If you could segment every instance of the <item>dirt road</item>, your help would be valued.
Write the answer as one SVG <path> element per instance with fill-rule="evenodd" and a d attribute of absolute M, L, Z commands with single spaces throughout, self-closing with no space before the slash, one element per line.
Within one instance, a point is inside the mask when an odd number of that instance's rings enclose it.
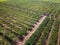
<path fill-rule="evenodd" d="M 22 41 L 17 40 L 15 41 L 19 43 L 16 45 L 24 45 L 27 40 L 33 35 L 31 34 L 35 34 L 34 33 L 39 26 L 44 20 L 46 17 L 47 16 L 42 16 L 44 17 L 40 18 L 39 22 L 37 22 L 37 26 L 35 23 L 34 26 L 35 26 L 31 32 L 29 31 L 28 35 L 26 36 L 24 36 L 24 40 Z"/>

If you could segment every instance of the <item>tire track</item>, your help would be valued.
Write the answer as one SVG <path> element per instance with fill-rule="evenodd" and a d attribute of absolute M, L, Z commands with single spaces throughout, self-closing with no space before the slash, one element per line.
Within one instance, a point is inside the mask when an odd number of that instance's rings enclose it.
<path fill-rule="evenodd" d="M 49 45 L 49 41 L 52 33 L 54 27 L 55 21 L 54 22 L 52 26 L 51 31 L 50 31 L 48 39 L 46 40 L 46 44 L 44 45 Z"/>

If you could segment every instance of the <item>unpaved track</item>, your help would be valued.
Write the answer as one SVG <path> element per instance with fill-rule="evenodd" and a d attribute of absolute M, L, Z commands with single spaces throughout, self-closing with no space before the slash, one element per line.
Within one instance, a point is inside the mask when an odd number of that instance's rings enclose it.
<path fill-rule="evenodd" d="M 57 41 L 57 45 L 60 45 L 60 27 L 59 25 L 58 37 Z"/>
<path fill-rule="evenodd" d="M 47 16 L 43 16 L 39 21 L 40 22 L 36 24 L 38 25 L 34 24 L 35 26 L 31 32 L 29 31 L 28 35 L 26 36 L 24 36 L 24 40 L 23 41 L 19 41 L 17 38 L 16 42 L 18 42 L 17 45 L 24 45 L 26 41 L 30 38 L 33 33 L 34 35 L 34 33 L 39 26 L 44 20 L 46 17 Z"/>
<path fill-rule="evenodd" d="M 50 31 L 48 39 L 46 41 L 46 45 L 49 45 L 50 38 L 54 27 L 55 21 L 54 22 L 52 26 L 51 31 Z"/>
<path fill-rule="evenodd" d="M 60 25 L 59 23 L 59 27 L 58 34 L 57 45 L 60 45 Z M 60 15 L 59 18 L 60 20 Z"/>
<path fill-rule="evenodd" d="M 57 40 L 59 40 L 58 44 L 60 45 L 60 24 L 59 27 L 59 31 L 58 35 L 59 39 Z"/>

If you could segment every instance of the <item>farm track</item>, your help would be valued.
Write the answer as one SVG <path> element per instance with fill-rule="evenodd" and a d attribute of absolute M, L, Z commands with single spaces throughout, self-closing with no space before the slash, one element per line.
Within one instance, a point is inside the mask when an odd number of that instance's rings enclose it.
<path fill-rule="evenodd" d="M 58 34 L 57 45 L 60 45 L 60 25 L 59 23 L 59 27 Z M 60 20 L 60 16 L 59 14 L 59 18 Z"/>
<path fill-rule="evenodd" d="M 59 25 L 58 37 L 57 41 L 57 45 L 60 45 L 60 27 Z"/>
<path fill-rule="evenodd" d="M 58 32 L 59 36 L 58 34 L 59 40 L 59 45 L 60 45 L 60 24 L 59 27 L 59 34 Z"/>
<path fill-rule="evenodd" d="M 26 41 L 30 38 L 33 33 L 34 35 L 34 33 L 39 26 L 44 20 L 46 17 L 47 16 L 43 16 L 39 21 L 40 22 L 36 24 L 38 25 L 33 25 L 35 26 L 31 32 L 29 31 L 28 35 L 26 36 L 24 36 L 24 40 L 23 41 L 19 41 L 18 38 L 16 39 L 17 45 L 24 45 Z"/>
<path fill-rule="evenodd" d="M 46 44 L 44 45 L 49 45 L 49 41 L 52 33 L 54 27 L 55 21 L 54 22 L 52 26 L 51 30 L 48 37 L 46 41 Z"/>

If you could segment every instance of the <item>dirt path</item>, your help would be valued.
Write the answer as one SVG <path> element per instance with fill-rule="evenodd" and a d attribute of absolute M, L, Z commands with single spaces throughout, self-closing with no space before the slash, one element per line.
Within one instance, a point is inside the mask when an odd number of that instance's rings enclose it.
<path fill-rule="evenodd" d="M 58 43 L 60 45 L 60 24 L 59 27 L 59 31 L 58 35 L 59 39 L 57 40 L 59 40 Z"/>
<path fill-rule="evenodd" d="M 54 27 L 55 21 L 54 22 L 52 26 L 51 31 L 50 31 L 48 39 L 46 41 L 46 45 L 49 45 L 49 41 L 52 33 Z"/>
<path fill-rule="evenodd" d="M 58 34 L 57 45 L 60 45 L 60 25 L 59 23 L 59 27 Z M 60 15 L 59 18 L 60 20 Z"/>
<path fill-rule="evenodd" d="M 60 27 L 59 25 L 58 37 L 57 41 L 57 45 L 60 45 Z"/>
<path fill-rule="evenodd" d="M 29 31 L 28 35 L 26 36 L 24 36 L 24 40 L 23 41 L 19 41 L 18 39 L 15 41 L 19 43 L 16 45 L 24 45 L 25 43 L 31 36 L 36 30 L 39 26 L 44 20 L 46 17 L 47 16 L 43 16 L 39 21 L 40 22 L 36 24 L 38 25 L 34 24 L 35 26 L 31 32 Z"/>

